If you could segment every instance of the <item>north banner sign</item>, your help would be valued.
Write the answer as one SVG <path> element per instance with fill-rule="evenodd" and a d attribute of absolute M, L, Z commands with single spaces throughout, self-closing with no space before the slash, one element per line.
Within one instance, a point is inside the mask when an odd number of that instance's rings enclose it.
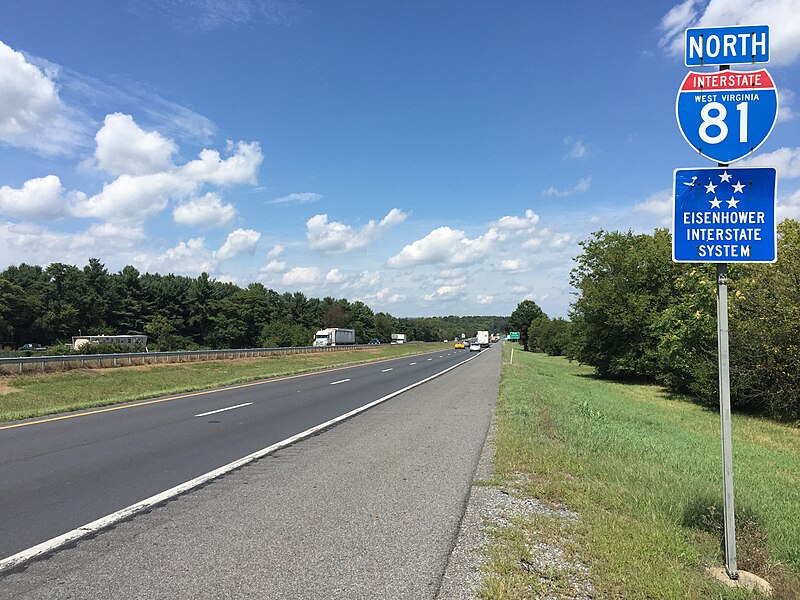
<path fill-rule="evenodd" d="M 711 262 L 715 263 L 742 262 L 775 262 L 777 258 L 777 242 L 775 204 L 777 176 L 775 168 L 681 168 L 674 171 L 673 262 Z"/>
<path fill-rule="evenodd" d="M 746 64 L 765 63 L 769 62 L 769 27 L 764 24 L 754 26 L 743 26 L 690 28 L 685 31 L 685 63 L 687 67 L 717 65 Z"/>
<path fill-rule="evenodd" d="M 776 121 L 778 109 L 778 97 L 774 81 L 765 68 L 755 71 L 689 72 L 680 86 L 676 102 L 676 115 L 680 130 L 685 140 L 701 155 L 715 162 L 727 164 L 737 161 L 755 151 L 769 136 Z"/>

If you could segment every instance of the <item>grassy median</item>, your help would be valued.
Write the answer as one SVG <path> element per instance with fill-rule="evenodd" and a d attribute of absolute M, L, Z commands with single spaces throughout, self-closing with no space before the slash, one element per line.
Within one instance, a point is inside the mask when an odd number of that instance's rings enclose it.
<path fill-rule="evenodd" d="M 198 362 L 80 370 L 39 375 L 0 378 L 0 422 L 22 419 L 107 405 L 274 377 L 451 348 L 452 344 L 432 343 L 412 343 L 408 344 L 328 352 L 282 355 L 245 359 L 212 360 Z"/>
<path fill-rule="evenodd" d="M 564 591 L 572 574 L 532 569 L 536 544 L 561 544 L 566 563 L 583 565 L 583 576 L 591 582 L 595 598 L 757 598 L 756 593 L 724 587 L 710 578 L 705 567 L 723 565 L 719 415 L 681 398 L 669 397 L 660 387 L 618 384 L 594 378 L 592 370 L 559 358 L 514 350 L 513 365 L 508 364 L 511 345 L 507 345 L 497 413 L 496 480 L 520 498 L 537 498 L 549 506 L 574 511 L 579 517 L 565 520 L 545 514 L 512 518 L 508 527 L 494 528 L 482 593 L 483 598 L 535 598 Z M 733 440 L 739 568 L 762 576 L 774 586 L 774 598 L 800 598 L 800 429 L 757 418 L 733 415 Z"/>

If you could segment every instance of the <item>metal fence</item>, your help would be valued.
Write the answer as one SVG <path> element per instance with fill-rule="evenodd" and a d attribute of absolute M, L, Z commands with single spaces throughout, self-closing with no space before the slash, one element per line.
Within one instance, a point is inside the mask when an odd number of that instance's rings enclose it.
<path fill-rule="evenodd" d="M 126 353 L 112 354 L 101 354 L 13 357 L 0 358 L 0 373 L 43 373 L 49 371 L 59 371 L 83 368 L 109 368 L 113 367 L 151 364 L 262 357 L 271 355 L 325 352 L 353 349 L 374 348 L 379 345 L 357 344 L 355 345 L 313 347 L 315 346 L 273 348 L 222 349 L 212 350 Z"/>

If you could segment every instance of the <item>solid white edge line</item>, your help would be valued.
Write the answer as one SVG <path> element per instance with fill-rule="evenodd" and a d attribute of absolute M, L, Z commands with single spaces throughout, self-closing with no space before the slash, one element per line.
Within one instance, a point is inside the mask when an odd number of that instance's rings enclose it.
<path fill-rule="evenodd" d="M 351 381 L 350 377 L 346 379 L 344 379 L 329 383 L 331 384 L 329 385 L 335 385 Z"/>
<path fill-rule="evenodd" d="M 202 417 L 235 409 L 251 405 L 254 404 L 251 402 L 241 404 L 220 409 L 194 415 L 196 417 Z"/>
<path fill-rule="evenodd" d="M 120 510 L 8 557 L 0 560 L 0 574 L 18 567 L 41 556 L 51 553 L 58 549 L 99 532 L 119 522 L 132 517 L 161 503 L 191 490 L 254 461 L 356 415 L 440 376 L 481 355 L 477 354 L 428 377 L 332 419 L 248 455 Z"/>

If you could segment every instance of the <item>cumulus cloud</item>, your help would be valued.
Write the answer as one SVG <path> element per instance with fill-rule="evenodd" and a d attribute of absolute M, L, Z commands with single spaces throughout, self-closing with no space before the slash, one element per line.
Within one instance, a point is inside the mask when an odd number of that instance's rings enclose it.
<path fill-rule="evenodd" d="M 529 208 L 525 213 L 524 217 L 510 216 L 502 216 L 497 222 L 493 224 L 493 227 L 501 232 L 513 234 L 522 233 L 532 233 L 541 218 L 531 210 Z"/>
<path fill-rule="evenodd" d="M 551 186 L 550 188 L 543 190 L 542 195 L 546 196 L 563 197 L 585 193 L 589 189 L 592 177 L 588 176 L 579 180 L 572 188 L 561 190 Z"/>
<path fill-rule="evenodd" d="M 267 258 L 275 258 L 279 256 L 284 252 L 285 248 L 282 244 L 275 244 L 271 250 L 267 254 Z"/>
<path fill-rule="evenodd" d="M 455 285 L 444 285 L 446 286 L 441 286 L 433 293 L 425 295 L 423 299 L 428 302 L 439 300 L 452 300 L 462 296 L 465 288 L 465 286 L 461 285 L 453 286 Z"/>
<path fill-rule="evenodd" d="M 51 175 L 45 177 L 27 180 L 20 189 L 4 186 L 0 187 L 0 214 L 25 219 L 51 219 L 65 216 L 68 212 L 68 205 L 63 193 L 61 181 L 57 176 Z"/>
<path fill-rule="evenodd" d="M 673 190 L 669 188 L 657 192 L 651 195 L 642 202 L 634 205 L 633 208 L 634 213 L 656 218 L 659 224 L 664 225 L 670 224 L 672 216 L 673 204 Z"/>
<path fill-rule="evenodd" d="M 481 294 L 477 295 L 476 300 L 479 304 L 483 305 L 487 305 L 492 303 L 494 299 L 494 297 L 490 295 L 486 295 Z"/>
<path fill-rule="evenodd" d="M 229 140 L 227 148 L 230 155 L 227 159 L 223 159 L 217 150 L 205 149 L 200 152 L 198 159 L 186 163 L 181 169 L 181 175 L 193 181 L 211 183 L 224 186 L 235 184 L 256 184 L 258 169 L 263 160 L 263 155 L 257 142 L 246 142 L 240 141 L 235 144 Z"/>
<path fill-rule="evenodd" d="M 322 195 L 315 193 L 306 192 L 302 193 L 293 193 L 274 200 L 270 201 L 271 204 L 306 204 L 315 202 L 321 199 Z"/>
<path fill-rule="evenodd" d="M 501 271 L 510 272 L 517 272 L 525 270 L 527 267 L 522 259 L 506 259 L 501 261 L 499 268 Z"/>
<path fill-rule="evenodd" d="M 260 273 L 264 274 L 273 272 L 280 273 L 286 271 L 286 262 L 273 259 L 271 261 L 260 268 Z"/>
<path fill-rule="evenodd" d="M 156 173 L 173 169 L 172 158 L 178 149 L 176 144 L 155 131 L 146 131 L 137 125 L 130 115 L 118 113 L 106 115 L 103 125 L 95 136 L 96 146 L 94 156 L 95 166 L 114 176 L 125 174 L 132 175 L 143 175 Z"/>
<path fill-rule="evenodd" d="M 213 192 L 209 192 L 200 198 L 189 201 L 179 205 L 173 210 L 173 217 L 176 224 L 207 228 L 218 226 L 224 226 L 231 222 L 236 216 L 236 208 L 230 204 L 223 204 L 219 195 Z"/>
<path fill-rule="evenodd" d="M 344 273 L 337 268 L 333 268 L 326 274 L 325 279 L 326 283 L 332 283 L 336 284 L 346 281 L 347 277 Z"/>
<path fill-rule="evenodd" d="M 254 230 L 248 230 L 239 228 L 229 233 L 225 241 L 215 254 L 216 261 L 224 261 L 243 253 L 253 254 L 257 243 L 260 238 L 261 234 Z"/>
<path fill-rule="evenodd" d="M 307 231 L 306 233 L 310 248 L 329 253 L 345 253 L 368 246 L 391 228 L 405 221 L 408 215 L 397 208 L 393 208 L 381 221 L 371 220 L 357 232 L 350 226 L 340 222 L 334 221 L 329 222 L 327 214 L 316 215 L 307 221 L 306 225 Z"/>
<path fill-rule="evenodd" d="M 23 54 L 14 50 L 0 41 L 0 141 L 16 147 L 28 148 L 47 155 L 66 154 L 79 144 L 82 126 L 72 120 L 60 99 L 52 73 L 47 73 L 27 60 Z"/>
<path fill-rule="evenodd" d="M 800 220 L 800 189 L 787 197 L 780 198 L 776 203 L 776 214 L 777 222 L 780 222 L 787 218 L 790 218 L 796 220 Z"/>
<path fill-rule="evenodd" d="M 684 30 L 689 27 L 702 27 L 765 24 L 770 26 L 770 43 L 771 63 L 776 66 L 792 65 L 800 55 L 800 22 L 797 18 L 797 4 L 795 0 L 758 0 L 754 1 L 740 0 L 685 0 L 672 8 L 662 19 L 660 27 L 663 34 L 659 44 L 674 57 L 682 57 L 684 53 Z"/>
<path fill-rule="evenodd" d="M 748 167 L 753 166 L 763 166 L 776 167 L 780 178 L 783 179 L 788 179 L 800 177 L 800 147 L 790 148 L 786 146 L 772 152 L 766 153 L 761 153 L 752 157 L 737 162 L 736 166 Z"/>
<path fill-rule="evenodd" d="M 299 285 L 310 285 L 318 282 L 321 274 L 319 268 L 315 267 L 294 267 L 284 274 L 281 280 L 281 283 L 286 286 Z"/>
<path fill-rule="evenodd" d="M 467 238 L 464 231 L 444 226 L 434 230 L 423 238 L 405 246 L 399 253 L 388 260 L 388 265 L 392 267 L 406 267 L 423 264 L 436 264 L 465 265 L 477 263 L 485 259 L 490 249 L 503 236 L 494 228 L 490 228 L 485 234 L 473 239 Z"/>
<path fill-rule="evenodd" d="M 363 302 L 370 304 L 376 303 L 381 304 L 395 304 L 403 301 L 406 299 L 406 295 L 395 293 L 393 295 L 388 287 L 385 287 L 373 293 L 365 295 L 359 298 Z"/>

